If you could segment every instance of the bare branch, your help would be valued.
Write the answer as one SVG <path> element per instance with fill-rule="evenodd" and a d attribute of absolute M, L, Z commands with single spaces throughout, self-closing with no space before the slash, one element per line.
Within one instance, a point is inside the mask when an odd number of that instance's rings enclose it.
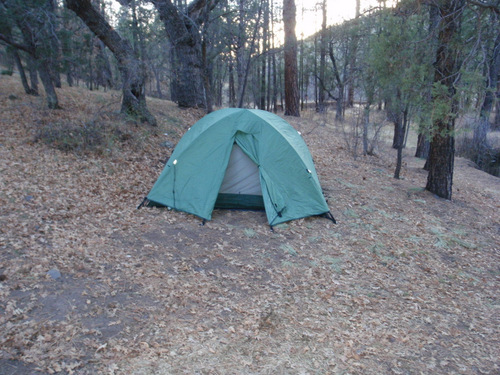
<path fill-rule="evenodd" d="M 22 50 L 30 54 L 31 55 L 33 55 L 33 51 L 29 47 L 15 42 L 5 35 L 1 33 L 0 34 L 0 39 L 9 45 L 20 50 Z"/>
<path fill-rule="evenodd" d="M 479 6 L 479 7 L 488 9 L 494 12 L 498 15 L 500 14 L 500 9 L 498 5 L 490 2 L 486 2 L 479 0 L 467 0 L 468 2 L 469 3 L 473 5 Z"/>

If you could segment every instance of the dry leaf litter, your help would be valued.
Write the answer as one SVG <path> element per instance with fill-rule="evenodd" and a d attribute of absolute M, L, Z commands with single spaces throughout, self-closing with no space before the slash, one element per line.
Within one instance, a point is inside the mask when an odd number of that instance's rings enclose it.
<path fill-rule="evenodd" d="M 192 215 L 156 208 L 136 209 L 162 170 L 164 161 L 187 128 L 204 114 L 200 111 L 178 109 L 173 103 L 152 99 L 147 102 L 161 124 L 154 130 L 119 116 L 120 94 L 65 87 L 58 91 L 63 110 L 48 111 L 43 97 L 26 97 L 17 78 L 2 76 L 0 80 L 0 357 L 0 374 L 499 374 L 500 180 L 477 170 L 460 157 L 456 160 L 453 201 L 444 201 L 421 189 L 427 180 L 422 161 L 412 157 L 414 149 L 406 149 L 402 179 L 393 180 L 395 153 L 385 144 L 377 157 L 351 157 L 331 113 L 325 119 L 306 111 L 300 119 L 286 118 L 301 132 L 312 153 L 324 191 L 337 224 L 321 218 L 308 218 L 280 225 L 270 232 L 263 212 L 221 210 L 204 226 Z M 131 137 L 121 137 L 116 146 L 99 153 L 68 153 L 52 148 L 37 139 L 41 127 L 57 123 L 82 126 L 90 121 L 99 124 L 118 124 Z"/>

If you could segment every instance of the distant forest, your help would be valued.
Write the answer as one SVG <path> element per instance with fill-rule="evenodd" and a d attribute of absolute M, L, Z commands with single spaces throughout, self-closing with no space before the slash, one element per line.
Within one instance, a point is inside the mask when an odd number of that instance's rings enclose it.
<path fill-rule="evenodd" d="M 298 9 L 293 0 L 0 0 L 0 34 L 2 74 L 19 73 L 27 95 L 39 95 L 39 79 L 43 87 L 49 108 L 60 108 L 56 88 L 63 84 L 85 86 L 90 90 L 113 89 L 122 90 L 122 111 L 136 117 L 139 121 L 155 125 L 157 120 L 148 110 L 146 96 L 172 100 L 182 107 L 204 108 L 208 112 L 221 107 L 250 107 L 297 116 L 306 109 L 328 114 L 343 122 L 349 108 L 361 108 L 363 115 L 358 130 L 364 154 L 370 154 L 369 137 L 374 131 L 370 115 L 373 111 L 385 111 L 387 118 L 394 126 L 393 147 L 398 150 L 398 165 L 394 177 L 399 178 L 402 151 L 411 126 L 420 134 L 415 156 L 427 159 L 426 168 L 429 172 L 427 189 L 450 200 L 455 150 L 456 120 L 467 115 L 465 144 L 460 146 L 460 152 L 484 169 L 499 163 L 499 150 L 491 142 L 493 132 L 500 130 L 500 94 L 498 77 L 500 72 L 500 0 L 420 0 L 380 1 L 374 6 L 362 9 L 360 0 L 352 1 L 356 17 L 340 24 L 327 25 L 328 14 L 337 12 L 324 0 L 306 3 L 317 19 L 318 31 L 308 36 L 296 35 L 296 23 L 303 9 Z"/>

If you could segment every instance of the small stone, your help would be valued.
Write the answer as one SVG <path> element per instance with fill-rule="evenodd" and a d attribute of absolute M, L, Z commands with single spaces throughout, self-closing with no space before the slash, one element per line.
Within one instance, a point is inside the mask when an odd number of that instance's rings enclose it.
<path fill-rule="evenodd" d="M 162 143 L 161 144 L 162 147 L 171 148 L 172 148 L 176 145 L 175 144 L 167 140 L 168 141 L 166 141 Z"/>
<path fill-rule="evenodd" d="M 52 269 L 46 273 L 53 279 L 56 280 L 60 278 L 61 276 L 61 274 L 59 270 L 55 269 Z"/>

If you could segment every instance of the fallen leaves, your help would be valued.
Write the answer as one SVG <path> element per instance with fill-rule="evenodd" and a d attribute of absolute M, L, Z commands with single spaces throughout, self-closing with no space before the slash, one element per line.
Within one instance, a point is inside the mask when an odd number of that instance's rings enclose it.
<path fill-rule="evenodd" d="M 304 133 L 338 226 L 320 218 L 307 218 L 278 226 L 270 233 L 264 213 L 217 210 L 205 226 L 189 214 L 154 208 L 135 210 L 160 173 L 167 150 L 161 146 L 165 139 L 175 143 L 201 112 L 182 110 L 165 101 L 151 100 L 152 111 L 167 111 L 175 123 L 159 115 L 161 131 L 141 140 L 140 147 L 130 142 L 106 155 L 74 156 L 29 141 L 38 122 L 79 121 L 90 113 L 100 117 L 95 95 L 108 95 L 67 88 L 66 111 L 44 111 L 44 102 L 34 98 L 13 102 L 0 99 L 0 177 L 0 290 L 0 366 L 5 360 L 45 373 L 105 373 L 112 374 L 181 373 L 417 373 L 421 372 L 473 374 L 476 368 L 486 373 L 498 372 L 498 269 L 498 182 L 457 161 L 455 202 L 442 202 L 419 188 L 424 185 L 420 162 L 409 157 L 404 179 L 394 184 L 384 156 L 353 159 L 346 153 L 333 125 L 317 127 L 315 115 L 305 113 L 302 119 L 286 118 Z M 46 274 L 55 268 L 62 274 L 56 280 Z M 118 121 L 111 111 L 101 118 Z M 141 128 L 131 129 L 129 134 L 144 132 Z"/>

